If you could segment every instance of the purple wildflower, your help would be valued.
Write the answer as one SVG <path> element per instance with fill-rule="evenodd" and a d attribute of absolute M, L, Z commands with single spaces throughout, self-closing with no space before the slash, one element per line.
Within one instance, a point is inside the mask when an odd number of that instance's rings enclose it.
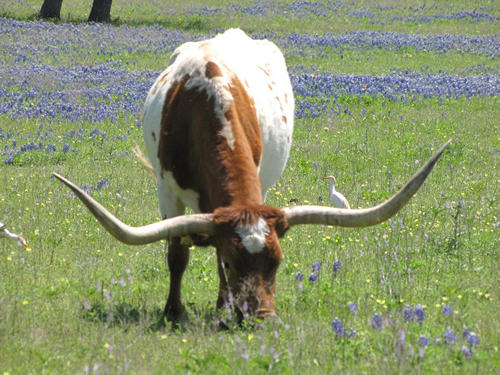
<path fill-rule="evenodd" d="M 418 340 L 418 342 L 419 346 L 424 347 L 429 346 L 429 341 L 427 337 L 425 336 L 420 336 Z"/>
<path fill-rule="evenodd" d="M 313 283 L 314 282 L 317 280 L 317 275 L 315 273 L 311 273 L 309 277 L 309 282 Z"/>
<path fill-rule="evenodd" d="M 415 308 L 415 318 L 417 322 L 422 323 L 423 323 L 424 319 L 425 319 L 425 315 L 423 306 L 421 304 L 417 304 Z"/>
<path fill-rule="evenodd" d="M 349 310 L 355 315 L 357 315 L 357 311 L 358 312 L 356 303 L 353 302 L 348 304 Z"/>
<path fill-rule="evenodd" d="M 395 351 L 396 351 L 396 356 L 399 358 L 401 358 L 404 352 L 404 351 L 406 344 L 406 334 L 404 330 L 405 329 L 401 329 L 399 333 L 398 339 L 397 339 Z"/>
<path fill-rule="evenodd" d="M 300 271 L 296 273 L 295 277 L 296 281 L 301 282 L 303 281 L 303 275 Z"/>
<path fill-rule="evenodd" d="M 312 268 L 314 273 L 319 273 L 320 271 L 320 263 L 318 262 L 313 262 Z"/>
<path fill-rule="evenodd" d="M 404 312 L 404 321 L 407 322 L 412 321 L 414 318 L 414 313 L 413 308 L 409 305 L 407 304 L 404 309 L 403 314 Z"/>
<path fill-rule="evenodd" d="M 110 293 L 109 289 L 105 289 L 104 291 L 104 295 L 109 302 L 111 299 L 111 291 Z"/>
<path fill-rule="evenodd" d="M 463 345 L 461 349 L 462 353 L 468 361 L 469 360 L 472 358 L 472 352 L 470 348 L 465 345 Z"/>
<path fill-rule="evenodd" d="M 447 327 L 443 336 L 445 341 L 447 344 L 451 344 L 458 341 L 458 339 L 454 334 L 451 328 L 449 327 Z"/>
<path fill-rule="evenodd" d="M 332 326 L 333 330 L 337 335 L 342 336 L 345 334 L 345 331 L 341 322 L 339 318 L 338 319 L 337 317 L 332 320 Z"/>
<path fill-rule="evenodd" d="M 272 346 L 270 346 L 269 349 L 269 353 L 271 357 L 275 360 L 278 360 L 280 356 L 279 357 L 279 352 Z"/>
<path fill-rule="evenodd" d="M 350 331 L 348 335 L 346 332 L 346 337 L 351 338 L 355 337 L 356 335 L 356 331 L 354 329 L 350 328 Z"/>
<path fill-rule="evenodd" d="M 333 270 L 334 272 L 338 272 L 341 268 L 342 265 L 340 261 L 336 260 L 335 262 L 334 260 L 333 266 Z"/>
<path fill-rule="evenodd" d="M 475 347 L 479 345 L 479 338 L 474 332 L 470 332 L 466 339 L 469 344 L 470 347 Z"/>
<path fill-rule="evenodd" d="M 372 326 L 373 328 L 379 330 L 377 329 L 382 329 L 383 324 L 382 317 L 378 314 L 374 314 L 372 318 Z"/>
<path fill-rule="evenodd" d="M 443 314 L 448 316 L 452 314 L 453 310 L 451 306 L 447 305 L 443 305 L 442 308 L 442 312 Z"/>

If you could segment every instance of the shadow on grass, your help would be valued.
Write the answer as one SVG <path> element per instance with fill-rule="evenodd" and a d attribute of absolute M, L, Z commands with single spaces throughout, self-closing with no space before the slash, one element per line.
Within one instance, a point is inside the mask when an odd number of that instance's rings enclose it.
<path fill-rule="evenodd" d="M 230 332 L 255 329 L 258 326 L 252 320 L 244 321 L 241 325 L 235 315 L 229 317 L 220 310 L 207 306 L 201 309 L 196 307 L 190 303 L 186 306 L 186 311 L 178 322 L 167 322 L 162 309 L 156 309 L 150 310 L 143 308 L 137 308 L 127 303 L 121 303 L 110 305 L 101 302 L 97 302 L 89 306 L 82 306 L 81 318 L 87 321 L 117 327 L 121 327 L 126 330 L 133 325 L 139 325 L 147 327 L 147 331 L 156 332 L 170 330 L 173 332 L 183 332 L 191 330 L 202 330 L 213 333 L 224 331 Z"/>
<path fill-rule="evenodd" d="M 83 307 L 81 315 L 84 320 L 99 323 L 103 323 L 114 326 L 127 326 L 133 324 L 137 324 L 144 321 L 151 321 L 163 316 L 163 311 L 157 309 L 153 311 L 149 311 L 146 309 L 139 309 L 126 303 L 119 303 L 111 306 L 111 308 L 100 302 L 96 302 L 89 307 Z"/>

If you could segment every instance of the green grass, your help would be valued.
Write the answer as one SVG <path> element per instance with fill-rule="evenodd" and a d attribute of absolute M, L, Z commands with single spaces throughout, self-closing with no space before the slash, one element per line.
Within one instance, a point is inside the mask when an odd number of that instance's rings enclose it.
<path fill-rule="evenodd" d="M 292 54 L 287 57 L 287 63 L 313 67 L 319 71 L 349 74 L 364 74 L 379 75 L 391 73 L 397 70 L 407 69 L 417 71 L 423 70 L 427 73 L 435 73 L 442 71 L 460 75 L 477 74 L 477 70 L 473 73 L 469 72 L 470 68 L 481 64 L 483 72 L 492 69 L 499 71 L 500 67 L 498 60 L 493 60 L 485 56 L 476 56 L 472 54 L 444 53 L 440 53 L 425 51 L 418 51 L 412 48 L 408 48 L 404 50 L 391 51 L 374 49 L 370 50 L 358 50 L 349 48 L 335 49 L 325 48 L 321 51 L 313 50 L 305 52 L 305 56 Z"/>
<path fill-rule="evenodd" d="M 139 2 L 128 0 L 116 0 L 112 1 L 111 16 L 113 24 L 148 25 L 158 24 L 168 27 L 197 31 L 206 31 L 218 28 L 240 27 L 249 30 L 272 30 L 280 32 L 294 31 L 308 33 L 323 33 L 327 32 L 342 33 L 348 31 L 365 30 L 439 34 L 444 33 L 480 35 L 498 32 L 492 29 L 490 21 L 468 22 L 458 19 L 443 19 L 430 23 L 412 23 L 392 18 L 413 15 L 409 7 L 415 8 L 424 4 L 416 3 L 410 1 L 382 0 L 375 3 L 367 0 L 359 0 L 339 3 L 338 12 L 319 20 L 300 17 L 290 17 L 286 14 L 272 14 L 249 16 L 236 12 L 229 16 L 218 13 L 209 16 L 186 13 L 205 6 L 212 9 L 223 8 L 231 4 L 248 5 L 254 4 L 249 0 L 232 1 L 224 0 L 193 0 L 180 2 L 173 0 L 158 2 Z M 465 0 L 448 1 L 434 0 L 425 3 L 425 8 L 422 14 L 429 16 L 445 13 L 450 14 L 462 12 L 483 11 L 495 17 L 500 15 L 497 3 L 493 0 L 482 0 L 471 3 Z M 24 19 L 36 19 L 41 7 L 40 0 L 8 0 L 0 4 L 0 16 Z M 61 22 L 86 22 L 90 12 L 92 1 L 64 0 L 61 10 Z M 356 17 L 352 13 L 367 9 L 373 14 L 373 18 L 367 17 Z M 279 4 L 291 4 L 293 0 L 283 0 Z M 373 19 L 381 19 L 381 22 L 373 22 Z"/>
<path fill-rule="evenodd" d="M 498 266 L 498 240 L 493 226 L 497 219 L 497 187 L 496 155 L 487 153 L 498 146 L 498 139 L 489 136 L 498 132 L 498 101 L 482 99 L 454 101 L 439 107 L 423 103 L 413 106 L 392 103 L 383 107 L 378 103 L 358 106 L 371 114 L 366 118 L 341 118 L 298 121 L 290 163 L 275 190 L 269 193 L 269 204 L 286 206 L 292 197 L 303 203 L 316 203 L 318 195 L 326 196 L 327 185 L 321 179 L 326 173 L 336 173 L 341 189 L 356 208 L 376 204 L 392 193 L 416 170 L 415 160 L 422 162 L 430 155 L 429 144 L 438 145 L 451 136 L 454 142 L 410 205 L 397 215 L 394 229 L 390 223 L 360 230 L 302 227 L 292 229 L 282 241 L 285 257 L 278 274 L 276 304 L 283 324 L 270 323 L 257 330 L 234 327 L 229 331 L 219 332 L 213 320 L 218 284 L 214 249 L 194 249 L 182 288 L 190 319 L 177 333 L 157 327 L 169 283 L 161 243 L 140 247 L 125 246 L 112 239 L 61 185 L 48 177 L 54 170 L 81 184 L 94 184 L 102 177 L 110 177 L 110 186 L 98 199 L 126 222 L 138 225 L 159 219 L 152 179 L 127 152 L 141 140 L 140 130 L 133 131 L 129 141 L 112 145 L 110 140 L 97 144 L 85 139 L 79 144 L 79 154 L 62 159 L 24 161 L 14 166 L 2 166 L 1 218 L 8 218 L 12 229 L 24 234 L 30 243 L 30 251 L 23 250 L 11 242 L 0 242 L 1 263 L 0 364 L 11 373 L 40 372 L 83 372 L 84 366 L 99 364 L 119 373 L 127 360 L 133 372 L 172 372 L 185 371 L 209 373 L 322 372 L 340 371 L 351 373 L 431 372 L 438 366 L 444 374 L 478 368 L 484 373 L 496 367 L 498 292 L 496 277 Z M 464 361 L 459 345 L 431 345 L 423 358 L 417 356 L 419 334 L 440 338 L 448 325 L 459 335 L 463 324 L 478 333 L 481 343 L 472 360 Z M 301 270 L 307 278 L 313 261 L 320 261 L 325 270 L 316 284 L 304 281 L 304 290 L 298 291 L 294 273 Z M 401 322 L 404 304 L 425 304 L 426 319 L 424 324 Z M 330 320 L 336 316 L 358 333 L 356 339 L 340 339 L 331 331 Z M 408 350 L 399 361 L 393 353 L 399 330 L 405 328 Z M 391 320 L 382 331 L 375 331 L 366 323 L 375 312 Z M 456 313 L 445 318 L 439 308 L 443 302 L 452 305 Z M 342 270 L 332 279 L 330 268 L 336 258 L 342 262 Z M 353 317 L 347 306 L 350 301 L 358 303 L 359 316 Z M 244 345 L 251 359 L 239 358 L 236 348 Z M 281 354 L 277 362 L 268 353 L 271 346 Z M 111 290 L 112 300 L 105 298 L 104 289 Z M 126 284 L 122 287 L 118 282 L 123 275 Z M 266 353 L 261 355 L 261 345 L 266 345 Z"/>
<path fill-rule="evenodd" d="M 214 248 L 194 248 L 183 284 L 183 299 L 190 317 L 177 331 L 159 325 L 169 285 L 163 243 L 135 247 L 123 245 L 107 234 L 69 191 L 49 176 L 54 170 L 78 184 L 95 186 L 100 178 L 108 177 L 111 185 L 93 196 L 129 225 L 139 225 L 159 220 L 155 183 L 129 151 L 137 144 L 142 145 L 142 133 L 131 116 L 96 124 L 14 119 L 0 115 L 0 125 L 6 133 L 34 134 L 42 124 L 56 135 L 79 127 L 106 129 L 107 137 L 74 139 L 75 153 L 28 153 L 15 160 L 13 165 L 0 164 L 0 220 L 28 240 L 30 247 L 25 250 L 11 241 L 0 239 L 0 374 L 66 374 L 92 372 L 128 373 L 275 374 L 499 373 L 499 340 L 498 165 L 500 103 L 498 97 L 445 100 L 441 105 L 434 99 L 404 103 L 343 97 L 340 101 L 348 106 L 354 116 L 336 116 L 297 120 L 289 163 L 277 186 L 268 193 L 268 204 L 282 207 L 294 204 L 318 204 L 318 197 L 328 198 L 324 175 L 335 174 L 339 183 L 338 190 L 345 194 L 353 207 L 369 207 L 389 197 L 419 168 L 438 146 L 449 139 L 453 141 L 419 192 L 392 222 L 357 230 L 311 226 L 293 227 L 281 241 L 285 257 L 277 274 L 276 306 L 281 321 L 267 322 L 260 328 L 230 324 L 228 330 L 220 331 L 214 317 L 226 318 L 225 313 L 214 310 L 218 287 Z M 460 72 L 472 65 L 485 62 L 481 56 L 444 54 L 436 62 L 431 53 L 373 51 L 356 60 L 356 51 L 346 51 L 347 66 L 336 60 L 336 50 L 324 56 L 288 57 L 289 64 L 315 65 L 320 70 L 348 73 L 383 74 L 394 69 L 415 69 L 431 64 L 430 69 Z M 460 353 L 464 340 L 449 346 L 442 341 L 447 326 L 460 338 L 464 326 L 476 332 L 481 341 L 469 361 Z M 137 68 L 162 69 L 158 60 L 166 61 L 167 56 L 143 55 L 112 57 L 134 63 Z M 426 318 L 422 324 L 402 321 L 405 304 L 424 304 Z M 346 328 L 356 330 L 355 338 L 338 337 L 331 329 L 332 318 L 339 317 Z M 84 19 L 91 5 L 65 2 L 74 19 Z M 117 9 L 142 9 L 132 2 L 113 1 L 113 13 L 125 23 L 129 19 Z M 315 260 L 322 264 L 320 279 L 314 283 L 306 281 Z M 26 1 L 16 15 L 26 19 L 40 4 Z M 376 312 L 385 320 L 383 330 L 374 330 L 369 323 Z M 282 24 L 278 18 L 265 24 L 279 31 L 294 28 L 294 24 Z M 418 338 L 423 334 L 433 341 L 420 356 Z M 145 7 L 139 15 L 152 24 L 158 17 Z M 398 358 L 395 352 L 402 329 L 405 333 L 405 345 Z M 303 290 L 299 290 L 294 274 L 300 270 L 304 275 Z M 330 268 L 335 260 L 342 261 L 342 269 L 334 275 Z M 440 311 L 443 304 L 454 307 L 451 317 Z M 265 20 L 245 19 L 256 30 Z M 98 62 L 92 50 L 82 63 Z M 355 317 L 347 306 L 353 301 L 359 308 Z M 333 27 L 326 21 L 318 26 L 318 32 Z M 475 33 L 475 25 L 463 25 L 464 32 Z M 127 140 L 112 139 L 130 132 Z M 488 66 L 498 70 L 497 59 Z M 361 25 L 348 23 L 353 30 Z M 389 25 L 393 32 L 401 26 Z"/>

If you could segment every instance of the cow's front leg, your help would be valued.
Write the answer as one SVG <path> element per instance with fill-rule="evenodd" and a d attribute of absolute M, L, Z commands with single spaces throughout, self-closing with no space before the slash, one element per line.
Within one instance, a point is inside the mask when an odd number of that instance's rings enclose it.
<path fill-rule="evenodd" d="M 165 308 L 164 313 L 168 321 L 176 322 L 180 319 L 184 311 L 181 300 L 181 289 L 182 277 L 189 260 L 189 251 L 188 247 L 181 244 L 180 238 L 176 237 L 168 241 L 168 253 L 167 257 L 170 274 L 170 287 L 169 294 Z"/>

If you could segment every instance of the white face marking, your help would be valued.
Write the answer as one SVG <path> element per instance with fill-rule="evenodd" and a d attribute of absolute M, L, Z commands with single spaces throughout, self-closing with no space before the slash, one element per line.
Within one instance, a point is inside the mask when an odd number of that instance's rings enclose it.
<path fill-rule="evenodd" d="M 260 217 L 257 223 L 249 225 L 242 225 L 235 228 L 235 231 L 240 237 L 244 246 L 250 254 L 259 253 L 263 251 L 267 235 L 271 232 L 270 231 L 266 221 L 261 217 Z"/>

